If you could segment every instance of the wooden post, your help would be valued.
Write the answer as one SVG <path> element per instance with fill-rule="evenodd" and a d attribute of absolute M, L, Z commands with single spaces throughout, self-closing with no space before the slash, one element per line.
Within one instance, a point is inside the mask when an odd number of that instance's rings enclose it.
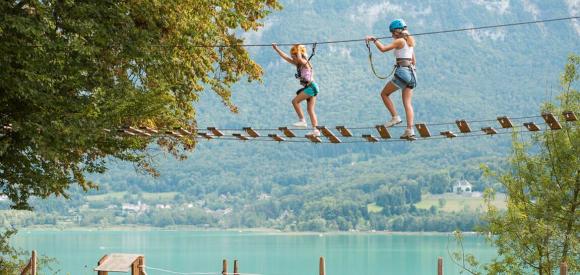
<path fill-rule="evenodd" d="M 227 275 L 227 260 L 225 259 L 223 259 L 222 268 L 222 275 Z"/>
<path fill-rule="evenodd" d="M 233 274 L 235 275 L 239 274 L 238 260 L 234 260 L 234 265 Z"/>
<path fill-rule="evenodd" d="M 37 257 L 36 252 L 34 249 L 32 252 L 31 261 L 30 259 L 31 267 L 31 275 L 37 275 Z"/>
<path fill-rule="evenodd" d="M 108 255 L 104 255 L 98 262 L 97 266 L 98 266 L 105 261 L 108 257 Z M 104 271 L 98 271 L 98 275 L 108 275 L 108 272 Z"/>
<path fill-rule="evenodd" d="M 568 271 L 567 263 L 566 262 L 562 262 L 560 265 L 560 275 L 566 275 L 568 274 L 567 270 Z"/>
<path fill-rule="evenodd" d="M 145 258 L 143 257 L 139 257 L 138 259 L 139 267 L 139 271 L 138 275 L 146 275 L 145 268 Z"/>
<path fill-rule="evenodd" d="M 325 275 L 325 262 L 324 257 L 321 256 L 319 262 L 319 275 Z"/>
<path fill-rule="evenodd" d="M 437 274 L 439 275 L 443 275 L 443 261 L 442 257 L 438 257 L 438 261 L 437 268 L 438 269 Z"/>

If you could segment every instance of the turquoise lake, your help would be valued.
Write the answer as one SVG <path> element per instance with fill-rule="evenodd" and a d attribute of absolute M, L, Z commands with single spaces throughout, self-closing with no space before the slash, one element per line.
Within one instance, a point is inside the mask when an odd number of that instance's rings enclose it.
<path fill-rule="evenodd" d="M 239 272 L 266 275 L 318 275 L 318 263 L 320 255 L 326 257 L 326 275 L 427 274 L 437 274 L 437 259 L 440 255 L 444 260 L 444 274 L 460 274 L 459 269 L 451 261 L 447 251 L 448 239 L 447 235 L 415 234 L 359 233 L 346 234 L 298 234 L 208 231 L 34 231 L 21 230 L 13 240 L 14 245 L 27 250 L 36 249 L 39 253 L 58 259 L 59 274 L 97 274 L 93 270 L 101 256 L 110 253 L 133 253 L 145 255 L 145 266 L 183 273 L 205 272 L 219 274 L 222 267 L 222 259 L 228 259 L 229 272 L 233 272 L 233 260 L 238 259 L 240 268 Z M 466 252 L 474 254 L 483 260 L 489 260 L 497 254 L 480 236 L 466 236 L 464 244 Z M 161 274 L 176 274 L 149 268 L 148 275 Z M 450 248 L 454 247 L 451 241 Z"/>

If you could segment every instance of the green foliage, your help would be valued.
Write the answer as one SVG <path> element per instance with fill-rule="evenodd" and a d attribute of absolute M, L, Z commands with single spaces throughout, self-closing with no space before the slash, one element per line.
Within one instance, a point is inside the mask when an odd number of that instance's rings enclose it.
<path fill-rule="evenodd" d="M 532 141 L 528 143 L 521 141 L 518 133 L 514 133 L 512 154 L 509 171 L 497 173 L 487 169 L 486 174 L 497 177 L 507 192 L 507 211 L 501 211 L 491 203 L 495 193 L 492 189 L 486 192 L 487 212 L 484 216 L 485 224 L 480 231 L 490 236 L 490 241 L 497 247 L 499 257 L 489 264 L 481 265 L 470 255 L 458 257 L 467 261 L 462 264 L 465 270 L 473 274 L 482 274 L 478 269 L 483 267 L 488 274 L 521 274 L 531 272 L 535 274 L 555 274 L 561 262 L 567 262 L 571 275 L 580 271 L 580 245 L 579 241 L 580 223 L 578 216 L 580 201 L 580 133 L 579 122 L 564 122 L 564 118 L 560 117 L 563 130 L 557 131 L 548 131 L 535 135 Z M 570 55 L 562 77 L 562 92 L 559 106 L 545 104 L 544 110 L 560 115 L 564 109 L 580 113 L 580 92 L 573 88 L 579 79 L 580 56 Z"/>
<path fill-rule="evenodd" d="M 30 258 L 29 254 L 25 252 L 12 247 L 9 242 L 10 238 L 16 234 L 18 230 L 10 228 L 0 232 L 0 275 L 16 275 L 21 274 L 22 269 L 27 265 Z M 56 263 L 55 259 L 44 256 L 37 256 L 37 266 L 38 274 L 42 275 L 43 274 L 57 273 L 53 267 Z M 44 271 L 51 272 L 49 273 L 44 273 Z"/>
<path fill-rule="evenodd" d="M 105 162 L 111 158 L 131 162 L 148 172 L 156 174 L 150 165 L 150 154 L 145 150 L 152 139 L 122 138 L 102 130 L 126 126 L 173 127 L 177 125 L 196 125 L 195 110 L 191 103 L 198 100 L 201 91 L 212 89 L 233 112 L 237 111 L 230 99 L 231 85 L 244 77 L 251 81 L 261 79 L 262 69 L 251 60 L 247 51 L 241 47 L 219 48 L 198 46 L 222 44 L 231 45 L 244 42 L 234 32 L 257 30 L 270 10 L 281 7 L 275 0 L 209 1 L 75 1 L 71 0 L 31 1 L 1 1 L 0 41 L 0 125 L 12 124 L 12 130 L 0 134 L 0 193 L 8 195 L 18 209 L 28 208 L 27 200 L 31 195 L 45 198 L 51 195 L 67 196 L 66 191 L 71 184 L 78 184 L 85 190 L 98 187 L 85 180 L 85 173 L 103 173 L 106 169 Z M 190 139 L 178 140 L 163 138 L 156 140 L 161 148 L 177 156 L 184 150 L 192 150 L 196 142 Z"/>

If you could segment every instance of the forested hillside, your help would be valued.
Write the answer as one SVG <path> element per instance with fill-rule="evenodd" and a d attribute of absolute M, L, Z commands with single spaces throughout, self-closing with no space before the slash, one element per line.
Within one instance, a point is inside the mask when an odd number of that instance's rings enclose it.
<path fill-rule="evenodd" d="M 467 179 L 478 192 L 495 183 L 483 180 L 479 165 L 484 163 L 493 167 L 501 167 L 510 150 L 510 135 L 443 140 L 365 144 L 321 144 L 223 141 L 200 141 L 187 160 L 179 161 L 161 154 L 157 157 L 158 179 L 138 174 L 132 167 L 123 163 L 111 163 L 108 173 L 90 176 L 101 188 L 90 195 L 130 192 L 97 200 L 80 194 L 75 189 L 70 203 L 55 199 L 34 203 L 45 218 L 72 214 L 84 217 L 82 224 L 146 224 L 161 225 L 186 224 L 228 227 L 271 227 L 288 230 L 331 230 L 368 229 L 449 231 L 458 226 L 465 230 L 472 229 L 478 218 L 467 210 L 453 213 L 415 208 L 424 193 L 439 194 L 450 191 L 456 180 Z M 553 99 L 559 90 L 559 77 L 568 55 L 580 49 L 580 22 L 560 21 L 550 23 L 444 34 L 417 36 L 418 85 L 413 96 L 417 122 L 453 122 L 457 119 L 475 120 L 494 119 L 500 114 L 515 117 L 539 114 L 541 102 Z M 244 35 L 247 43 L 290 43 L 300 41 L 321 41 L 363 38 L 367 35 L 388 36 L 388 22 L 395 18 L 405 18 L 411 33 L 416 33 L 572 16 L 580 14 L 579 1 L 563 0 L 433 1 L 283 0 L 284 9 L 269 16 L 260 31 Z M 378 95 L 386 82 L 375 78 L 370 70 L 364 42 L 351 43 L 319 45 L 312 61 L 320 88 L 317 109 L 320 125 L 375 126 L 390 118 Z M 285 62 L 269 47 L 251 49 L 252 57 L 265 69 L 263 83 L 236 85 L 232 100 L 239 108 L 239 114 L 230 113 L 213 93 L 206 93 L 196 105 L 199 126 L 275 128 L 293 123 L 296 118 L 290 102 L 299 86 L 294 76 L 295 69 Z M 88 212 L 82 205 L 88 204 L 90 209 L 104 209 L 107 205 L 138 201 L 154 203 L 194 204 L 190 208 L 154 209 L 146 214 L 134 215 L 118 210 Z M 392 54 L 379 54 L 375 49 L 374 56 L 379 72 L 389 73 L 393 60 Z M 164 200 L 143 195 L 161 192 L 177 192 Z M 404 114 L 399 92 L 392 95 L 403 120 Z M 453 127 L 442 126 L 431 129 L 435 133 L 444 130 L 457 130 Z M 394 128 L 391 133 L 398 138 L 403 128 Z M 499 125 L 474 124 L 473 128 Z"/>

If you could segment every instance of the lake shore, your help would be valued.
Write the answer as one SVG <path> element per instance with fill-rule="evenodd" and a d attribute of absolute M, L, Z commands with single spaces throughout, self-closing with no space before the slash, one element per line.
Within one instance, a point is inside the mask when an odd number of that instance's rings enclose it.
<path fill-rule="evenodd" d="M 376 230 L 364 231 L 327 231 L 323 232 L 295 231 L 284 231 L 276 229 L 268 228 L 203 228 L 191 226 L 180 226 L 164 227 L 166 228 L 137 225 L 115 226 L 92 227 L 71 226 L 32 226 L 17 229 L 22 232 L 29 231 L 85 231 L 89 232 L 94 231 L 170 231 L 213 232 L 251 233 L 268 234 L 293 235 L 358 235 L 372 234 L 383 235 L 446 235 L 453 234 L 453 232 L 417 232 L 395 231 L 380 231 Z M 477 232 L 461 232 L 465 235 L 477 235 Z"/>

